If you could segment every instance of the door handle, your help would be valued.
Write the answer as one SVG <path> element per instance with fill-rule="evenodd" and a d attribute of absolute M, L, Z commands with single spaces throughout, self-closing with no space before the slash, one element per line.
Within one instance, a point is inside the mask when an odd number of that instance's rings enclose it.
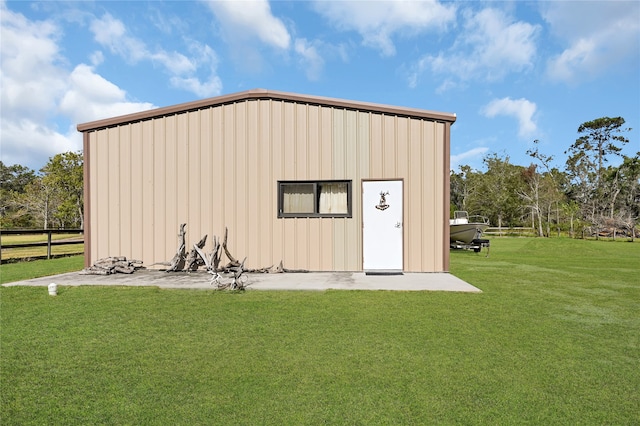
<path fill-rule="evenodd" d="M 402 227 L 402 223 L 400 222 L 398 222 L 395 224 L 395 228 L 400 228 Z"/>

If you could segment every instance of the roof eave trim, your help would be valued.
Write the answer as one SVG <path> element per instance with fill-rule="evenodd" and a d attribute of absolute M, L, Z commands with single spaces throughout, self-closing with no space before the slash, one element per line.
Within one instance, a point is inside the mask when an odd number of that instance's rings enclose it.
<path fill-rule="evenodd" d="M 456 119 L 456 113 L 448 113 L 380 104 L 325 97 L 306 95 L 262 89 L 254 89 L 226 95 L 178 104 L 100 120 L 78 124 L 77 131 L 83 132 L 166 116 L 230 103 L 243 100 L 260 99 L 269 99 L 330 106 L 381 113 L 422 118 L 453 123 Z"/>

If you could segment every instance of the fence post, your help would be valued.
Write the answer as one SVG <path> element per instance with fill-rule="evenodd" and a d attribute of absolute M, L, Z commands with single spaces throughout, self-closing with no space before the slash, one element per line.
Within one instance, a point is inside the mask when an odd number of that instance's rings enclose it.
<path fill-rule="evenodd" d="M 47 258 L 48 260 L 51 259 L 51 246 L 52 234 L 49 230 L 47 233 Z"/>

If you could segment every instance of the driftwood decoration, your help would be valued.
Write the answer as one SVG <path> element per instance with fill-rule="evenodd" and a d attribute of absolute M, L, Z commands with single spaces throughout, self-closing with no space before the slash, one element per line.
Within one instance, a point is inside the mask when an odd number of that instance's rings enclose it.
<path fill-rule="evenodd" d="M 189 251 L 186 262 L 187 267 L 186 268 L 188 272 L 197 271 L 198 267 L 204 265 L 204 262 L 195 249 L 196 246 L 201 249 L 205 246 L 207 238 L 206 234 L 198 243 L 194 245 L 194 248 Z"/>
<path fill-rule="evenodd" d="M 273 265 L 269 267 L 256 269 L 245 270 L 250 273 L 306 273 L 310 271 L 302 269 L 292 269 L 284 268 L 282 259 L 277 267 Z"/>
<path fill-rule="evenodd" d="M 214 235 L 214 247 L 212 253 L 208 256 L 203 252 L 202 248 L 195 245 L 193 248 L 200 257 L 205 266 L 206 271 L 212 275 L 211 284 L 216 286 L 217 289 L 240 290 L 245 290 L 247 279 L 245 272 L 244 265 L 246 256 L 242 262 L 238 262 L 230 252 L 227 245 L 228 233 L 228 229 L 226 226 L 222 245 Z M 221 256 L 221 246 L 229 260 L 228 264 L 222 268 L 219 267 Z M 222 276 L 221 273 L 231 275 L 231 277 Z"/>
<path fill-rule="evenodd" d="M 200 257 L 205 267 L 205 270 L 210 273 L 214 273 L 217 272 L 217 268 L 213 266 L 213 261 L 215 253 L 215 252 L 208 256 L 204 253 L 201 247 L 198 247 L 198 245 L 194 244 L 193 249 Z"/>
<path fill-rule="evenodd" d="M 215 266 L 219 260 L 219 244 L 210 256 L 206 256 L 200 247 L 194 244 L 194 249 L 200 256 L 205 266 L 206 271 L 212 275 L 210 283 L 218 289 L 245 290 L 246 286 L 247 278 L 244 274 L 246 271 L 244 268 L 244 262 L 246 261 L 246 257 L 237 267 L 226 268 L 222 271 L 218 271 L 217 266 Z M 219 273 L 222 272 L 233 275 L 231 278 L 225 277 Z"/>
<path fill-rule="evenodd" d="M 185 232 L 186 223 L 180 225 L 179 238 L 180 243 L 176 253 L 170 263 L 169 267 L 165 272 L 174 272 L 183 270 L 185 265 L 186 253 L 186 247 L 185 240 L 186 230 Z"/>
<path fill-rule="evenodd" d="M 232 271 L 233 277 L 227 284 L 223 283 L 218 284 L 218 289 L 241 290 L 246 290 L 246 276 L 243 275 L 246 270 L 244 268 L 244 264 L 246 260 L 246 256 L 241 263 L 236 267 L 234 267 Z"/>
<path fill-rule="evenodd" d="M 298 273 L 309 272 L 305 270 L 296 270 L 284 268 L 282 260 L 279 265 L 256 269 L 246 269 L 244 265 L 247 257 L 240 263 L 231 253 L 228 246 L 228 230 L 226 226 L 222 243 L 214 234 L 212 251 L 208 256 L 204 251 L 207 238 L 207 234 L 197 243 L 193 247 L 186 257 L 185 238 L 185 230 L 186 224 L 180 224 L 180 244 L 174 257 L 170 262 L 159 262 L 152 265 L 168 265 L 167 272 L 182 271 L 185 266 L 188 272 L 196 271 L 200 266 L 204 266 L 206 271 L 214 277 L 210 281 L 219 288 L 226 289 L 244 289 L 247 277 L 244 273 Z M 227 264 L 221 267 L 220 265 L 223 251 L 228 260 Z"/>
<path fill-rule="evenodd" d="M 150 266 L 159 265 L 169 266 L 165 271 L 168 272 L 173 272 L 182 271 L 185 265 L 186 253 L 186 247 L 185 240 L 186 230 L 185 232 L 186 223 L 180 225 L 179 234 L 180 243 L 175 255 L 170 262 L 156 262 Z"/>
<path fill-rule="evenodd" d="M 214 271 L 217 271 L 219 267 L 220 259 L 221 255 L 220 251 L 221 245 L 219 240 L 217 236 L 214 236 L 214 245 L 213 250 L 211 254 L 211 265 Z"/>
<path fill-rule="evenodd" d="M 229 263 L 226 265 L 224 269 L 228 269 L 235 268 L 239 267 L 241 265 L 231 254 L 228 249 L 227 244 L 228 229 L 229 228 L 225 227 L 225 231 L 224 238 L 222 245 L 224 251 L 228 259 L 229 259 Z"/>
<path fill-rule="evenodd" d="M 86 275 L 108 275 L 118 273 L 132 274 L 134 272 L 139 269 L 143 269 L 142 262 L 137 260 L 127 260 L 126 257 L 109 257 L 95 261 L 91 267 L 83 269 L 79 274 Z"/>

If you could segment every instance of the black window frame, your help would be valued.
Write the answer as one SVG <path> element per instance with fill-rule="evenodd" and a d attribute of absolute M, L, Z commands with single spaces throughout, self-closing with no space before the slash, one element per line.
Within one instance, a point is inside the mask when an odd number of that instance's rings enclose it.
<path fill-rule="evenodd" d="M 352 218 L 352 180 L 346 180 L 342 179 L 340 180 L 280 180 L 277 182 L 278 200 L 278 218 Z M 300 185 L 303 184 L 308 184 L 312 185 L 314 198 L 314 213 L 283 213 L 284 193 L 284 188 L 288 185 Z M 342 183 L 347 185 L 347 213 L 319 213 L 319 189 L 322 184 L 332 184 L 334 183 Z"/>

